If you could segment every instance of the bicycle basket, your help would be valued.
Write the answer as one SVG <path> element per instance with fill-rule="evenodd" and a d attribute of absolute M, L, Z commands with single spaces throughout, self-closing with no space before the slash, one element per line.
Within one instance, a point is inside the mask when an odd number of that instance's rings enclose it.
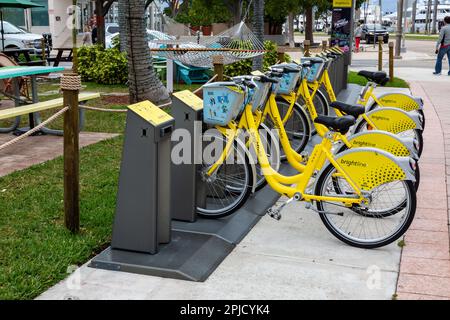
<path fill-rule="evenodd" d="M 208 124 L 225 126 L 237 117 L 243 108 L 245 95 L 243 90 L 239 86 L 232 82 L 218 82 L 205 85 L 203 88 L 203 121 Z"/>
<path fill-rule="evenodd" d="M 254 82 L 256 86 L 252 91 L 251 95 L 251 100 L 250 102 L 252 106 L 252 112 L 254 112 L 259 108 L 260 108 L 264 107 L 263 103 L 264 104 L 269 93 L 270 88 L 272 84 L 267 82 L 263 83 L 258 81 L 254 81 Z"/>
<path fill-rule="evenodd" d="M 303 63 L 310 61 L 319 62 L 321 63 L 315 63 L 310 67 L 310 71 L 309 72 L 306 76 L 306 78 L 308 82 L 312 82 L 316 81 L 322 76 L 324 69 L 325 64 L 323 59 L 316 57 L 305 57 L 301 58 L 301 60 L 302 64 Z"/>
<path fill-rule="evenodd" d="M 295 72 L 297 73 L 283 73 L 283 77 L 279 79 L 279 83 L 278 85 L 274 85 L 274 92 L 276 89 L 278 94 L 290 94 L 295 88 L 298 82 L 300 76 L 300 72 Z M 279 68 L 288 67 L 291 65 L 289 64 L 285 63 L 283 64 L 275 65 L 270 68 Z"/>

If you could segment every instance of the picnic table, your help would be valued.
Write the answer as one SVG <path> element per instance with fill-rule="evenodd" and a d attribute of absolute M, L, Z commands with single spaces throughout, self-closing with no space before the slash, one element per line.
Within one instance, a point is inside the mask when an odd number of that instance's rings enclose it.
<path fill-rule="evenodd" d="M 31 66 L 33 67 L 23 66 L 16 66 L 12 67 L 6 67 L 0 68 L 0 80 L 7 79 L 12 79 L 13 83 L 13 98 L 16 107 L 20 106 L 23 102 L 20 96 L 19 78 L 24 77 L 29 77 L 31 80 L 32 102 L 33 104 L 38 103 L 37 76 L 57 72 L 63 71 L 64 67 Z M 29 113 L 29 123 L 30 127 L 26 128 L 19 128 L 20 122 L 20 117 L 16 117 L 15 123 L 9 128 L 0 128 L 0 133 L 4 133 L 13 132 L 18 135 L 22 134 L 33 128 L 41 122 L 40 118 L 38 113 Z M 52 130 L 47 128 L 42 128 L 40 134 L 52 133 Z"/>
<path fill-rule="evenodd" d="M 45 64 L 45 60 L 32 60 L 30 53 L 30 49 L 9 48 L 2 51 L 4 54 L 13 59 L 20 65 L 27 66 L 41 66 Z M 21 62 L 19 58 L 20 54 L 24 56 L 26 61 L 25 62 Z"/>
<path fill-rule="evenodd" d="M 60 48 L 53 48 L 53 50 L 55 50 L 58 52 L 56 56 L 57 57 L 51 57 L 47 58 L 47 61 L 50 62 L 54 62 L 53 65 L 53 67 L 58 67 L 60 62 L 63 61 L 71 62 L 73 59 L 73 48 L 67 47 L 62 47 Z M 64 52 L 68 52 L 68 55 L 64 57 L 63 56 Z"/>

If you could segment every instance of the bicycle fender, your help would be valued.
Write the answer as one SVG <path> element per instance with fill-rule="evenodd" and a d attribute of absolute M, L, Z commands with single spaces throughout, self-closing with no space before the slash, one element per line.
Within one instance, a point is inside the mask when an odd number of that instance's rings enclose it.
<path fill-rule="evenodd" d="M 392 107 L 401 109 L 408 112 L 413 111 L 423 110 L 423 99 L 416 97 L 403 93 L 385 93 L 378 96 L 377 95 L 377 99 L 383 104 L 378 107 Z M 373 105 L 376 101 L 371 100 L 371 105 L 368 110 L 371 110 Z"/>
<path fill-rule="evenodd" d="M 397 108 L 384 107 L 382 108 L 378 108 L 374 110 L 367 113 L 366 114 L 371 120 L 375 125 L 378 130 L 387 131 L 395 134 L 409 130 L 416 129 L 423 130 L 422 123 L 420 119 L 420 115 L 415 112 L 407 112 Z"/>
<path fill-rule="evenodd" d="M 407 180 L 415 182 L 415 175 L 412 166 L 413 159 L 409 157 L 397 157 L 383 150 L 372 148 L 356 148 L 348 150 L 336 155 L 335 159 L 342 169 L 361 191 L 369 191 L 383 184 L 399 180 Z M 320 176 L 327 166 L 324 167 L 319 175 Z"/>
<path fill-rule="evenodd" d="M 403 157 L 411 157 L 416 160 L 419 159 L 417 151 L 415 147 L 413 138 L 404 137 L 400 137 L 391 133 L 386 131 L 374 130 L 369 130 L 371 131 L 366 131 L 355 134 L 347 138 L 351 144 L 353 148 L 358 148 L 367 147 L 379 149 L 386 151 L 396 156 Z"/>

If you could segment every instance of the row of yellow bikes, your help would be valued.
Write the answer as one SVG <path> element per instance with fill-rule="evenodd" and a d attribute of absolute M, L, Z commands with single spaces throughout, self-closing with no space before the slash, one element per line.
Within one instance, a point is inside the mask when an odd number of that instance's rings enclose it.
<path fill-rule="evenodd" d="M 347 244 L 362 248 L 375 248 L 387 245 L 399 239 L 406 231 L 413 220 L 416 208 L 416 194 L 420 178 L 418 162 L 423 149 L 423 131 L 425 123 L 422 100 L 403 93 L 390 93 L 376 96 L 374 89 L 379 85 L 385 85 L 389 80 L 385 73 L 363 71 L 359 73 L 370 81 L 360 92 L 357 106 L 338 102 L 330 80 L 329 68 L 344 53 L 337 48 L 332 48 L 315 57 L 303 58 L 299 62 L 283 63 L 272 66 L 268 72 L 236 77 L 232 81 L 207 84 L 203 89 L 203 120 L 212 130 L 207 130 L 203 136 L 203 159 L 199 174 L 207 190 L 207 197 L 197 205 L 197 214 L 207 218 L 221 218 L 231 215 L 241 208 L 252 194 L 268 184 L 274 190 L 285 197 L 280 206 L 270 209 L 267 214 L 276 219 L 280 219 L 283 208 L 292 201 L 301 201 L 321 219 L 327 229 L 336 237 Z M 279 173 L 282 161 L 287 162 L 297 173 L 289 176 Z"/>

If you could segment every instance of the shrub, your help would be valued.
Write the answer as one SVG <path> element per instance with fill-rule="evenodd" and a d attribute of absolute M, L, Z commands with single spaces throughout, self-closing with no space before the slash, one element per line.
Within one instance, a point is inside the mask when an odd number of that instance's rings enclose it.
<path fill-rule="evenodd" d="M 100 46 L 82 46 L 78 51 L 78 71 L 84 81 L 93 81 L 100 84 L 122 84 L 126 83 L 128 76 L 127 58 L 125 54 L 120 52 L 117 48 L 108 49 L 104 49 Z"/>
<path fill-rule="evenodd" d="M 252 71 L 252 59 L 246 59 L 229 65 L 225 66 L 224 71 L 225 75 L 231 77 L 243 75 L 249 75 Z M 264 54 L 263 63 L 264 72 L 272 65 L 276 64 L 278 55 L 277 54 L 277 48 L 278 48 L 276 44 L 270 41 L 265 41 L 264 46 L 266 51 L 269 51 Z M 285 53 L 285 61 L 291 61 L 290 56 Z"/>

